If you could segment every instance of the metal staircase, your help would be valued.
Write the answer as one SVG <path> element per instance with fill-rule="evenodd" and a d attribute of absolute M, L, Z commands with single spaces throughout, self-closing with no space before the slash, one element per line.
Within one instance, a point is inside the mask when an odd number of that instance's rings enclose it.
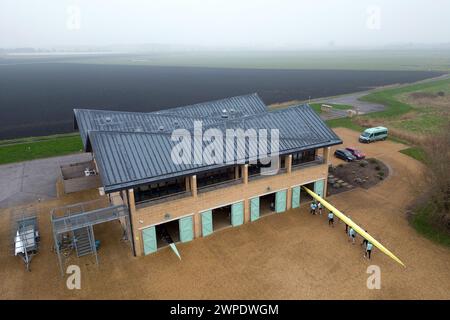
<path fill-rule="evenodd" d="M 90 231 L 88 227 L 82 227 L 84 228 L 77 229 L 73 231 L 74 235 L 76 252 L 78 257 L 84 256 L 86 255 L 95 253 L 95 243 L 94 239 L 92 239 Z"/>

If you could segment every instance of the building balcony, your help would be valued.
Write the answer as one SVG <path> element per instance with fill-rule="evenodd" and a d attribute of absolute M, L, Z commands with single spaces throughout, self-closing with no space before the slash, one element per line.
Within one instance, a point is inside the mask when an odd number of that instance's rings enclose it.
<path fill-rule="evenodd" d="M 224 181 L 209 185 L 207 185 L 200 187 L 197 188 L 197 192 L 199 193 L 203 193 L 216 190 L 218 189 L 227 187 L 243 183 L 242 179 L 238 178 L 240 179 L 235 179 Z"/>
<path fill-rule="evenodd" d="M 208 197 L 207 193 L 222 189 L 229 188 L 230 192 L 235 189 L 235 186 L 243 185 L 245 182 L 245 177 L 240 177 L 242 178 L 229 179 L 205 185 L 198 186 L 198 180 L 195 184 L 197 187 L 192 190 L 171 193 L 145 200 L 140 201 L 136 201 L 136 209 L 142 209 L 151 206 L 182 199 L 187 199 L 194 196 L 194 194 L 201 194 Z M 291 172 L 297 172 L 293 175 L 298 176 L 298 169 L 304 169 L 304 174 L 309 175 L 307 174 L 317 175 L 318 171 L 316 170 L 322 170 L 319 166 L 325 164 L 324 158 L 321 156 L 316 156 L 314 160 L 304 162 L 296 165 L 292 165 Z M 258 173 L 252 175 L 248 175 L 248 182 L 257 183 L 266 179 L 270 183 L 277 180 L 276 176 L 286 175 L 286 179 L 290 179 L 291 174 L 288 173 L 288 168 L 282 168 L 275 170 L 272 175 L 268 172 L 264 174 Z"/>
<path fill-rule="evenodd" d="M 268 171 L 263 174 L 262 173 L 250 174 L 249 175 L 248 180 L 251 181 L 268 177 L 282 174 L 287 173 L 287 168 L 280 168 L 276 170 L 271 171 L 273 172 Z"/>
<path fill-rule="evenodd" d="M 321 156 L 316 156 L 314 160 L 308 161 L 302 163 L 296 164 L 292 164 L 292 170 L 297 170 L 303 168 L 319 165 L 324 164 L 325 162 L 323 157 Z"/>
<path fill-rule="evenodd" d="M 180 192 L 177 192 L 168 194 L 153 198 L 137 202 L 136 203 L 136 208 L 139 209 L 158 204 L 163 202 L 176 200 L 192 196 L 192 192 L 190 191 L 184 191 Z"/>

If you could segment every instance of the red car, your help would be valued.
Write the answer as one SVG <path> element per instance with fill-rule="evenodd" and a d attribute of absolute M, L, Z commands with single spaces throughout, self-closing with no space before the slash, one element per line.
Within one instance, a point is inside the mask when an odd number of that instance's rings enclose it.
<path fill-rule="evenodd" d="M 360 160 L 365 158 L 365 154 L 363 153 L 359 150 L 355 148 L 351 147 L 347 147 L 346 150 L 350 152 L 357 160 Z"/>

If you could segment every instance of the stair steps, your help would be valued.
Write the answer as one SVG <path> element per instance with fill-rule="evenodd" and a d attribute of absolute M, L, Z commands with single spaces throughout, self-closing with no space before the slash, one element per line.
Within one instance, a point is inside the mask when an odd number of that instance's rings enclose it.
<path fill-rule="evenodd" d="M 92 254 L 94 253 L 93 248 L 91 244 L 89 231 L 90 230 L 86 227 L 74 230 L 74 236 L 76 240 L 75 243 L 76 252 L 78 257 L 84 256 L 87 255 Z"/>

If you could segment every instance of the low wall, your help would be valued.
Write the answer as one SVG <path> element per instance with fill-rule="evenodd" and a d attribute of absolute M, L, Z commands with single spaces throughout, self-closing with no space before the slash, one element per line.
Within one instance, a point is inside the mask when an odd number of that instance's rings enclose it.
<path fill-rule="evenodd" d="M 96 175 L 94 176 L 86 176 L 78 178 L 75 178 L 67 180 L 63 180 L 64 190 L 65 194 L 77 192 L 90 189 L 98 188 L 102 185 L 101 184 L 100 176 Z"/>
<path fill-rule="evenodd" d="M 85 176 L 84 171 L 87 169 L 91 170 L 95 170 L 95 165 L 93 161 L 89 161 L 85 162 L 82 162 L 66 165 L 61 166 L 60 169 L 61 175 L 64 181 L 65 180 L 83 177 Z"/>

